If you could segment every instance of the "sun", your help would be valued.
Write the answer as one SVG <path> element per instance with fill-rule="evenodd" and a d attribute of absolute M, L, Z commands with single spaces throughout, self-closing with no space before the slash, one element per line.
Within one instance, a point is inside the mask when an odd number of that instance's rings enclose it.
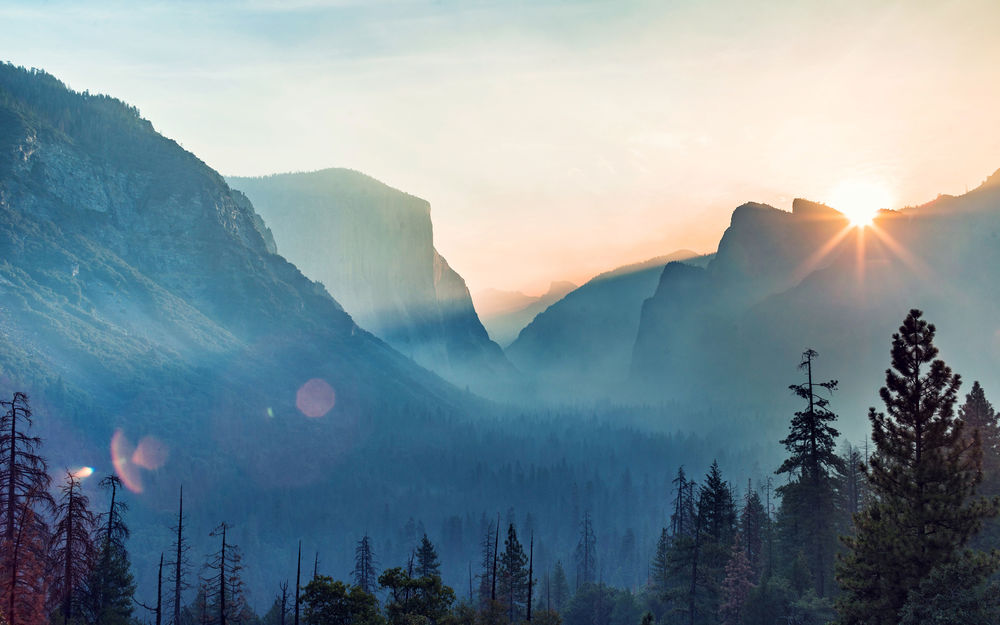
<path fill-rule="evenodd" d="M 871 225 L 879 210 L 885 208 L 889 208 L 892 203 L 892 197 L 885 185 L 869 180 L 845 180 L 836 186 L 829 194 L 829 205 L 841 213 L 856 227 L 863 227 Z"/>

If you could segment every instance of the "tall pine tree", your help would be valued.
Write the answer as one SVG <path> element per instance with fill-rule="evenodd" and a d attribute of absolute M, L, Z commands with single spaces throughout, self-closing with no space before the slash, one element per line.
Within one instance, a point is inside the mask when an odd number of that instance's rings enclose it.
<path fill-rule="evenodd" d="M 838 566 L 838 579 L 844 591 L 837 601 L 840 625 L 897 625 L 910 591 L 963 559 L 970 565 L 964 569 L 981 571 L 969 584 L 981 582 L 996 566 L 983 555 L 962 558 L 960 551 L 985 519 L 997 514 L 997 502 L 972 498 L 981 477 L 979 437 L 969 440 L 954 410 L 960 379 L 940 358 L 934 345 L 935 327 L 924 320 L 921 311 L 912 309 L 892 339 L 891 358 L 892 368 L 886 371 L 886 384 L 879 392 L 887 412 L 869 411 L 875 452 L 866 466 L 875 501 L 857 517 L 857 535 L 844 540 L 849 550 Z"/>
<path fill-rule="evenodd" d="M 818 354 L 811 349 L 804 351 L 799 367 L 805 371 L 806 379 L 803 383 L 789 386 L 794 394 L 805 402 L 804 409 L 795 413 L 791 421 L 788 436 L 781 441 L 790 455 L 777 470 L 778 474 L 787 473 L 794 477 L 791 482 L 778 488 L 778 493 L 783 496 L 781 517 L 785 524 L 786 550 L 791 553 L 802 551 L 807 554 L 816 592 L 821 598 L 832 588 L 833 546 L 836 542 L 834 473 L 843 469 L 843 462 L 836 453 L 835 441 L 839 433 L 831 424 L 837 417 L 829 408 L 829 400 L 822 392 L 832 393 L 837 387 L 837 380 L 813 381 L 813 364 Z"/>

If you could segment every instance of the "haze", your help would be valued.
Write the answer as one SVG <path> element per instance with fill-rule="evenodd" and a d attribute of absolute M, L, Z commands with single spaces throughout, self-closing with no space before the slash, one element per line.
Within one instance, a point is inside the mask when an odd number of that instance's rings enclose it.
<path fill-rule="evenodd" d="M 437 247 L 476 292 L 487 287 L 541 292 L 556 278 L 581 283 L 600 271 L 683 248 L 712 252 L 733 208 L 750 199 L 788 209 L 794 196 L 826 201 L 845 181 L 878 186 L 899 206 L 921 203 L 941 193 L 962 193 L 1000 166 L 1000 91 L 994 62 L 1000 57 L 1000 7 L 994 2 L 578 2 L 352 2 L 146 3 L 2 3 L 0 13 L 3 57 L 15 63 L 44 68 L 77 89 L 106 92 L 135 105 L 161 130 L 226 175 L 253 175 L 339 166 L 354 168 L 432 202 Z"/>

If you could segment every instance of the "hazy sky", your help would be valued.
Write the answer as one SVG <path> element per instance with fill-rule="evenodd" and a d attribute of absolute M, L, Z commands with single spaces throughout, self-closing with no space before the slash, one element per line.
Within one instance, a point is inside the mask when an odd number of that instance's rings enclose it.
<path fill-rule="evenodd" d="M 900 207 L 975 186 L 1000 165 L 1000 2 L 844 1 L 677 1 L 511 2 L 428 0 L 389 2 L 294 0 L 86 3 L 0 1 L 0 59 L 49 71 L 76 89 L 108 93 L 134 104 L 156 127 L 224 174 L 250 175 L 340 166 L 356 169 L 432 202 L 437 247 L 475 291 L 490 287 L 538 292 L 558 278 L 580 282 L 598 272 L 682 248 L 713 252 L 735 206 L 752 199 L 788 209 L 794 196 L 825 200 L 845 181 L 882 186 Z"/>

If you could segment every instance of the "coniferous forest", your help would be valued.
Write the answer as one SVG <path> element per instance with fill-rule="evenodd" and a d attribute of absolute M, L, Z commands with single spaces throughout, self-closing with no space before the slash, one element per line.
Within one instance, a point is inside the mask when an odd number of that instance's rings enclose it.
<path fill-rule="evenodd" d="M 181 488 L 168 542 L 153 546 L 129 541 L 136 529 L 129 520 L 130 492 L 115 475 L 91 475 L 87 469 L 59 474 L 48 467 L 43 440 L 34 434 L 31 398 L 17 391 L 4 401 L 0 432 L 0 521 L 2 525 L 1 613 L 6 624 L 65 623 L 98 624 L 156 623 L 213 624 L 539 623 L 585 625 L 834 623 L 841 624 L 995 623 L 1000 616 L 1000 553 L 996 549 L 1000 528 L 1000 421 L 978 381 L 963 394 L 961 376 L 946 365 L 935 344 L 936 327 L 913 309 L 893 335 L 880 405 L 869 409 L 870 438 L 862 447 L 843 441 L 837 428 L 836 380 L 825 379 L 821 355 L 808 348 L 802 353 L 798 377 L 789 387 L 801 406 L 789 418 L 786 436 L 773 444 L 783 449 L 783 460 L 766 479 L 724 474 L 715 461 L 702 476 L 663 457 L 662 470 L 670 486 L 648 505 L 664 512 L 649 561 L 636 561 L 637 537 L 629 528 L 613 550 L 599 544 L 591 509 L 578 511 L 578 528 L 553 551 L 535 537 L 547 535 L 530 514 L 519 524 L 512 513 L 481 518 L 476 561 L 466 563 L 467 583 L 448 585 L 441 578 L 455 530 L 446 524 L 441 534 L 408 527 L 403 558 L 384 562 L 378 536 L 360 535 L 354 544 L 354 570 L 334 575 L 322 568 L 320 553 L 303 552 L 303 541 L 287 546 L 295 567 L 255 572 L 270 581 L 270 596 L 251 599 L 246 580 L 260 556 L 236 543 L 226 521 L 209 530 L 191 525 Z M 138 593 L 129 549 L 158 550 L 154 588 Z M 193 533 L 208 534 L 209 551 L 193 550 Z"/>
<path fill-rule="evenodd" d="M 1000 625 L 1000 149 L 999 2 L 520 0 L 1 0 L 0 73 L 0 625 Z"/>

